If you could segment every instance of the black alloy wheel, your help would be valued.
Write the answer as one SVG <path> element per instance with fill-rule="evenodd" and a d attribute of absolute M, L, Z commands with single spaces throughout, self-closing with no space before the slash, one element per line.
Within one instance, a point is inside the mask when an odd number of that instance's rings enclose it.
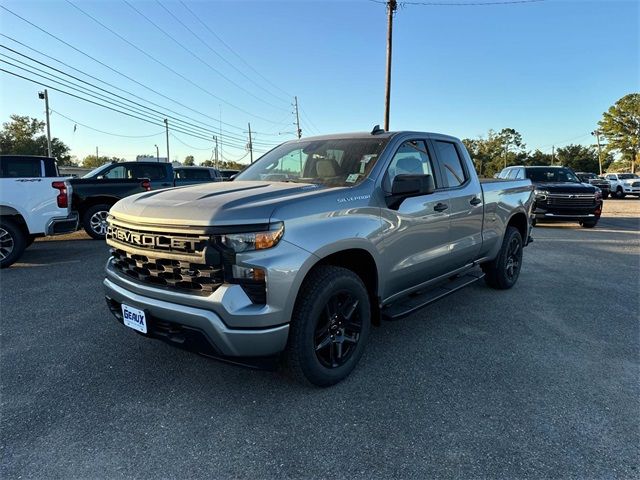
<path fill-rule="evenodd" d="M 505 277 L 511 282 L 515 282 L 519 274 L 522 261 L 522 250 L 521 239 L 514 235 L 510 240 L 507 252 L 507 258 L 505 264 Z"/>
<path fill-rule="evenodd" d="M 359 341 L 362 328 L 362 321 L 357 310 L 359 302 L 349 291 L 345 290 L 335 293 L 328 301 L 326 307 L 317 320 L 314 337 L 314 346 L 316 355 L 321 364 L 328 368 L 336 368 L 345 364 L 354 352 Z"/>

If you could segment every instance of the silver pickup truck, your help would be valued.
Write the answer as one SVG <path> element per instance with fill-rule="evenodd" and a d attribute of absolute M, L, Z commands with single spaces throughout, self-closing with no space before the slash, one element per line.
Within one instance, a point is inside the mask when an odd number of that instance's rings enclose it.
<path fill-rule="evenodd" d="M 360 360 L 372 326 L 384 319 L 397 319 L 483 277 L 489 286 L 503 290 L 512 287 L 518 279 L 525 245 L 529 242 L 532 186 L 529 180 L 479 180 L 467 151 L 458 139 L 440 134 L 416 132 L 386 132 L 376 129 L 370 133 L 332 135 L 294 140 L 278 146 L 240 173 L 233 182 L 208 184 L 142 193 L 120 200 L 110 211 L 107 241 L 111 248 L 104 281 L 108 306 L 119 321 L 142 334 L 202 354 L 245 365 L 273 366 L 280 357 L 296 376 L 319 386 L 331 385 L 346 377 Z"/>

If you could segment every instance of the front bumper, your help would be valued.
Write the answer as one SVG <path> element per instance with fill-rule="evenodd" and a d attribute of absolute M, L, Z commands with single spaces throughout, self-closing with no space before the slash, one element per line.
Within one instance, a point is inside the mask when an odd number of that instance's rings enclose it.
<path fill-rule="evenodd" d="M 121 307 L 123 303 L 145 311 L 148 319 L 149 329 L 147 336 L 165 341 L 179 347 L 207 355 L 224 359 L 236 358 L 238 363 L 246 363 L 240 360 L 244 357 L 268 357 L 283 351 L 287 341 L 289 328 L 288 324 L 265 328 L 229 328 L 216 313 L 210 310 L 178 304 L 138 294 L 121 287 L 107 277 L 104 281 L 108 305 L 115 317 L 122 323 Z"/>
<path fill-rule="evenodd" d="M 50 236 L 63 234 L 75 232 L 78 228 L 79 217 L 77 212 L 72 212 L 66 217 L 59 217 L 51 219 L 48 223 L 46 227 L 46 235 Z"/>

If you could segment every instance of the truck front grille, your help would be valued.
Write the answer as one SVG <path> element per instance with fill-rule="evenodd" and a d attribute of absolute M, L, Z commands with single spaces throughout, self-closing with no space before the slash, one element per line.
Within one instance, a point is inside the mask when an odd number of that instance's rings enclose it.
<path fill-rule="evenodd" d="M 215 266 L 153 256 L 132 254 L 120 249 L 115 248 L 110 251 L 113 259 L 113 266 L 117 271 L 142 283 L 184 291 L 186 293 L 195 293 L 203 295 L 208 295 L 216 290 L 224 282 L 222 265 Z"/>
<path fill-rule="evenodd" d="M 595 196 L 591 195 L 548 195 L 547 199 L 547 203 L 549 206 L 568 207 L 595 207 Z"/>
<path fill-rule="evenodd" d="M 638 182 L 633 182 L 632 185 L 633 188 L 637 188 L 640 187 L 640 181 Z"/>

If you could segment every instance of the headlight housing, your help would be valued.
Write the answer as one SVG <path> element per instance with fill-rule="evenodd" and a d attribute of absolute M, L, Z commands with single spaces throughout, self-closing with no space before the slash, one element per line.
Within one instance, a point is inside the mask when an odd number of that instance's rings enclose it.
<path fill-rule="evenodd" d="M 547 196 L 549 193 L 548 191 L 544 190 L 540 190 L 536 189 L 535 191 L 534 189 L 534 193 L 536 200 L 546 200 Z"/>
<path fill-rule="evenodd" d="M 221 236 L 221 240 L 222 244 L 231 249 L 236 253 L 240 253 L 255 250 L 261 250 L 271 248 L 278 244 L 284 233 L 284 222 L 278 222 L 270 225 L 268 230 L 256 232 L 240 233 L 226 234 Z"/>

